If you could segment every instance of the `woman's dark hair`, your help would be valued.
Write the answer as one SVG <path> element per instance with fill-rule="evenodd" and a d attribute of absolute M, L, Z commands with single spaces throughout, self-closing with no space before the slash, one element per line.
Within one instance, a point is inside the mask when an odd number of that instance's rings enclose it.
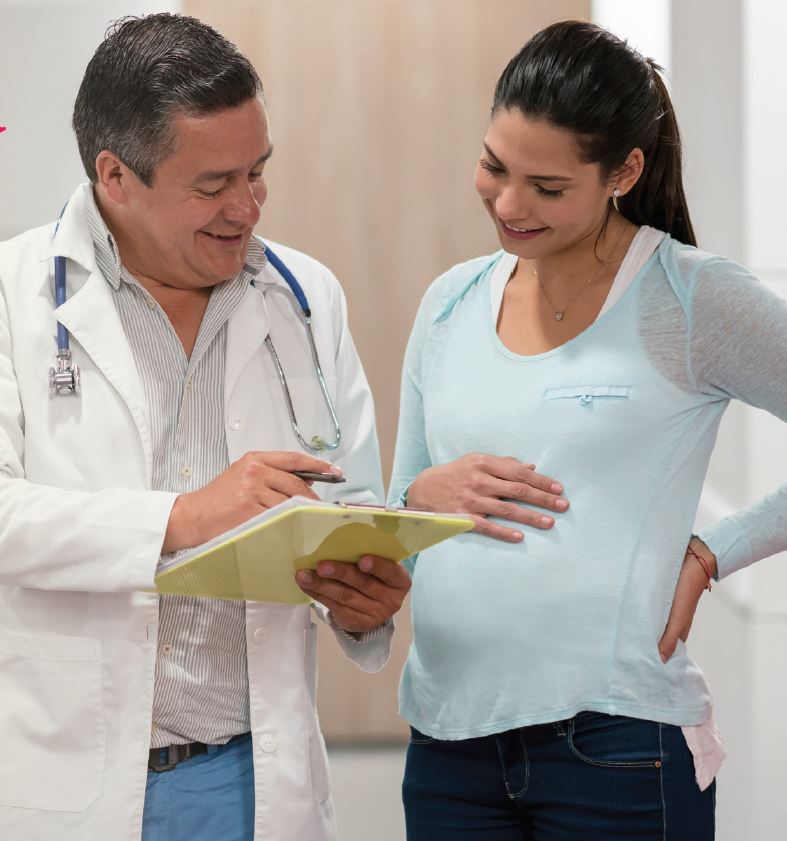
<path fill-rule="evenodd" d="M 550 26 L 535 35 L 508 64 L 496 86 L 492 111 L 518 109 L 528 118 L 541 119 L 576 134 L 585 162 L 599 163 L 605 176 L 622 166 L 632 149 L 639 147 L 645 156 L 644 171 L 635 186 L 618 201 L 621 214 L 635 225 L 648 225 L 667 232 L 679 242 L 697 245 L 682 184 L 681 139 L 672 103 L 661 75 L 661 67 L 603 28 L 583 21 L 563 21 Z"/>
<path fill-rule="evenodd" d="M 175 150 L 171 128 L 173 118 L 180 114 L 199 116 L 237 106 L 262 93 L 262 84 L 252 65 L 234 45 L 212 28 L 191 17 L 162 13 L 139 17 L 127 17 L 115 22 L 89 62 L 75 102 L 73 124 L 83 165 L 91 182 L 98 180 L 94 161 L 102 150 L 109 150 L 124 162 L 145 185 L 151 186 L 157 165 Z"/>

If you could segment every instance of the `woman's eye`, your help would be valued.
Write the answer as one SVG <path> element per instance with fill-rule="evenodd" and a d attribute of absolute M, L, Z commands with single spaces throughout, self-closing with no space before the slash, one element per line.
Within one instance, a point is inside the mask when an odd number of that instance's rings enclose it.
<path fill-rule="evenodd" d="M 505 170 L 501 167 L 495 165 L 483 158 L 479 162 L 481 168 L 492 174 L 502 174 Z"/>
<path fill-rule="evenodd" d="M 540 185 L 536 184 L 535 189 L 538 194 L 543 196 L 548 197 L 556 198 L 562 196 L 564 192 L 563 190 L 550 190 L 545 188 Z"/>

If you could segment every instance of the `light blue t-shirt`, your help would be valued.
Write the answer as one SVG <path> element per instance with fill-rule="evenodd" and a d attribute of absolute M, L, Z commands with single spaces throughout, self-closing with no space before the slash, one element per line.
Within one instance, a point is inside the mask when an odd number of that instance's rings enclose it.
<path fill-rule="evenodd" d="M 429 288 L 420 309 L 406 353 L 399 430 L 390 498 L 396 500 L 422 470 L 476 452 L 512 456 L 561 481 L 572 506 L 549 532 L 525 528 L 526 541 L 515 545 L 468 533 L 421 553 L 414 564 L 412 599 L 414 638 L 400 688 L 401 714 L 420 731 L 443 740 L 468 738 L 570 717 L 583 709 L 683 725 L 700 724 L 708 718 L 711 698 L 704 678 L 682 642 L 666 665 L 658 651 L 721 416 L 732 396 L 787 419 L 787 305 L 734 263 L 665 238 L 618 302 L 578 337 L 547 353 L 524 357 L 508 351 L 495 332 L 488 283 L 502 252 L 454 267 Z M 787 549 L 787 484 L 765 500 L 700 534 L 717 556 L 721 577 L 762 557 Z"/>

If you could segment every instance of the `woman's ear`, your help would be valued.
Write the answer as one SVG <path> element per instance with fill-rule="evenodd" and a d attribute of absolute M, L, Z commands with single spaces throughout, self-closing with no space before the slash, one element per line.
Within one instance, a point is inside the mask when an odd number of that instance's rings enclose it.
<path fill-rule="evenodd" d="M 621 197 L 626 195 L 636 184 L 641 176 L 644 169 L 644 165 L 645 161 L 643 151 L 637 147 L 631 150 L 624 163 L 610 174 L 608 181 L 609 181 L 610 196 L 613 190 L 617 189 Z"/>

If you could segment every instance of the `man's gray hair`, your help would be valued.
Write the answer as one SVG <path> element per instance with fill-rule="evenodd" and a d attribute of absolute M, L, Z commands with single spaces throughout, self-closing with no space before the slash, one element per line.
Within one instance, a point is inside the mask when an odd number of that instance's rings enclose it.
<path fill-rule="evenodd" d="M 252 65 L 234 45 L 212 28 L 192 17 L 163 13 L 140 17 L 127 17 L 115 22 L 87 66 L 75 103 L 73 125 L 85 171 L 92 182 L 97 182 L 95 161 L 102 149 L 112 152 L 147 186 L 151 187 L 158 164 L 175 151 L 171 121 L 180 114 L 199 116 L 238 106 L 262 93 L 262 83 Z"/>

